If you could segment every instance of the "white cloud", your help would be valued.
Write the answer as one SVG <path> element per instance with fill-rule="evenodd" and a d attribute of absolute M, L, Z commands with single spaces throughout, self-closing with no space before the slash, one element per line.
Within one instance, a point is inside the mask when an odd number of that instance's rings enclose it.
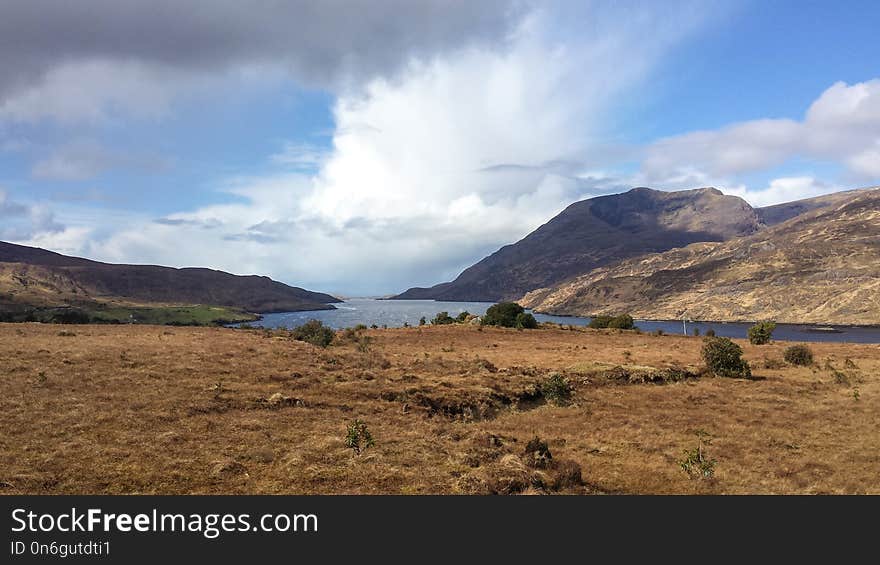
<path fill-rule="evenodd" d="M 763 119 L 734 124 L 717 130 L 693 132 L 660 140 L 647 147 L 641 171 L 647 181 L 660 180 L 688 169 L 701 171 L 710 176 L 726 176 L 762 170 L 779 165 L 794 157 L 840 162 L 849 168 L 850 172 L 863 180 L 876 180 L 880 174 L 877 158 L 880 145 L 880 78 L 851 85 L 841 82 L 836 83 L 823 92 L 811 105 L 801 121 L 785 119 Z"/>
<path fill-rule="evenodd" d="M 275 163 L 296 170 L 313 170 L 323 165 L 329 156 L 329 151 L 325 148 L 310 144 L 295 142 L 286 142 L 279 152 L 270 156 L 270 160 Z"/>
<path fill-rule="evenodd" d="M 767 187 L 760 189 L 748 189 L 742 185 L 724 188 L 725 193 L 741 197 L 749 202 L 752 206 L 760 207 L 809 198 L 836 191 L 842 188 L 827 183 L 810 176 L 799 176 L 795 177 L 782 177 L 771 180 Z"/>

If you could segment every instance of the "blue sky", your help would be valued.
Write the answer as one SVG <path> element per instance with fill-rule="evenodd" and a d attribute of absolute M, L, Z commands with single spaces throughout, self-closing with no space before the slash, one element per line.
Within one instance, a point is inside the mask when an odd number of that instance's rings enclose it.
<path fill-rule="evenodd" d="M 507 2 L 403 1 L 324 3 L 293 2 L 283 7 L 245 9 L 237 2 L 157 2 L 169 10 L 144 11 L 144 3 L 91 0 L 69 5 L 38 0 L 1 7 L 0 34 L 8 41 L 0 65 L 0 238 L 109 261 L 209 266 L 234 272 L 267 274 L 285 282 L 346 295 L 384 294 L 447 280 L 498 246 L 518 240 L 574 200 L 642 185 L 671 190 L 713 185 L 760 206 L 880 182 L 880 4 L 873 2 Z"/>

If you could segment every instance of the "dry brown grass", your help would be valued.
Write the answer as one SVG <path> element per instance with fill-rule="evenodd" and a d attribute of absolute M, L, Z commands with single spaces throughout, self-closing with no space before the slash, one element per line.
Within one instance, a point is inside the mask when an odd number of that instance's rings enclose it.
<path fill-rule="evenodd" d="M 779 366 L 763 359 L 781 359 L 786 342 L 757 347 L 740 340 L 757 379 L 748 381 L 703 377 L 665 385 L 631 384 L 602 378 L 600 369 L 611 366 L 699 369 L 700 338 L 547 329 L 527 331 L 452 326 L 366 331 L 371 339 L 368 349 L 349 339 L 323 350 L 288 338 L 284 332 L 143 326 L 58 326 L 35 324 L 0 324 L 0 493 L 599 493 L 880 493 L 880 345 L 812 344 L 817 364 L 812 367 Z M 698 428 L 714 436 L 706 454 L 717 461 L 713 479 L 693 480 L 677 465 L 684 450 L 696 447 Z M 576 386 L 570 403 L 562 407 L 542 402 L 537 385 L 552 372 L 560 372 Z M 344 443 L 347 424 L 357 417 L 366 422 L 377 444 L 357 456 Z M 537 435 L 548 443 L 554 460 L 552 468 L 534 468 L 522 454 L 527 442 Z"/>

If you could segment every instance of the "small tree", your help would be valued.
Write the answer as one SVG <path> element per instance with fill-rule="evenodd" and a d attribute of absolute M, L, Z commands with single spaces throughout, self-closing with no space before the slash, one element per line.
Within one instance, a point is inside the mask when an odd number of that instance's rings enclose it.
<path fill-rule="evenodd" d="M 729 377 L 751 378 L 751 372 L 748 363 L 742 357 L 742 349 L 728 338 L 719 337 L 706 338 L 701 353 L 708 369 L 717 376 Z"/>
<path fill-rule="evenodd" d="M 422 316 L 419 321 L 419 326 L 423 326 L 426 325 L 426 317 L 424 316 Z"/>
<path fill-rule="evenodd" d="M 757 323 L 748 329 L 748 337 L 751 344 L 756 345 L 763 345 L 769 343 L 773 332 L 776 326 L 775 322 L 769 321 L 764 321 Z"/>
<path fill-rule="evenodd" d="M 335 331 L 331 328 L 324 326 L 321 321 L 313 319 L 298 327 L 292 329 L 292 337 L 297 340 L 306 342 L 319 347 L 327 347 L 333 340 L 335 336 Z"/>
<path fill-rule="evenodd" d="M 608 328 L 613 318 L 612 316 L 606 315 L 600 315 L 592 318 L 588 325 L 589 328 L 597 329 L 601 329 Z"/>
<path fill-rule="evenodd" d="M 444 311 L 438 313 L 432 321 L 431 323 L 434 325 L 445 325 L 454 323 L 455 319 L 449 316 L 448 312 Z"/>
<path fill-rule="evenodd" d="M 793 365 L 808 366 L 813 364 L 813 354 L 810 348 L 805 345 L 793 345 L 785 349 L 783 357 L 785 361 Z"/>
<path fill-rule="evenodd" d="M 516 327 L 517 323 L 517 317 L 526 310 L 519 304 L 512 302 L 502 302 L 489 307 L 481 320 L 482 325 L 491 325 L 505 327 Z"/>
<path fill-rule="evenodd" d="M 468 311 L 463 311 L 455 318 L 456 322 L 460 323 L 464 323 L 471 315 Z"/>

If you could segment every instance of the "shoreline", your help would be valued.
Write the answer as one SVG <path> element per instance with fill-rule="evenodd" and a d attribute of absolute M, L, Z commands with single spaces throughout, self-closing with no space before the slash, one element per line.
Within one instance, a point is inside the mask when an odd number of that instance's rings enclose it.
<path fill-rule="evenodd" d="M 880 322 L 873 324 L 848 324 L 832 322 L 808 322 L 774 321 L 779 326 L 793 326 L 808 327 L 816 333 L 832 333 L 832 331 L 819 329 L 825 327 L 833 328 L 880 329 Z M 370 297 L 354 297 L 347 300 L 372 300 L 386 302 L 392 301 L 411 302 L 433 302 L 439 304 L 476 303 L 494 304 L 498 302 L 477 300 L 471 301 L 449 301 L 430 299 L 374 298 Z M 687 324 L 754 324 L 764 320 L 737 319 L 733 320 L 706 320 L 688 319 Z M 583 319 L 588 320 L 593 317 L 568 314 L 563 314 L 534 310 L 526 308 L 527 311 L 537 314 L 562 318 Z M 681 319 L 633 317 L 635 322 L 682 323 Z M 288 312 L 316 312 L 325 311 L 326 309 L 318 310 L 297 310 Z M 268 313 L 284 313 L 289 311 L 265 312 Z M 348 301 L 343 299 L 342 304 Z"/>

